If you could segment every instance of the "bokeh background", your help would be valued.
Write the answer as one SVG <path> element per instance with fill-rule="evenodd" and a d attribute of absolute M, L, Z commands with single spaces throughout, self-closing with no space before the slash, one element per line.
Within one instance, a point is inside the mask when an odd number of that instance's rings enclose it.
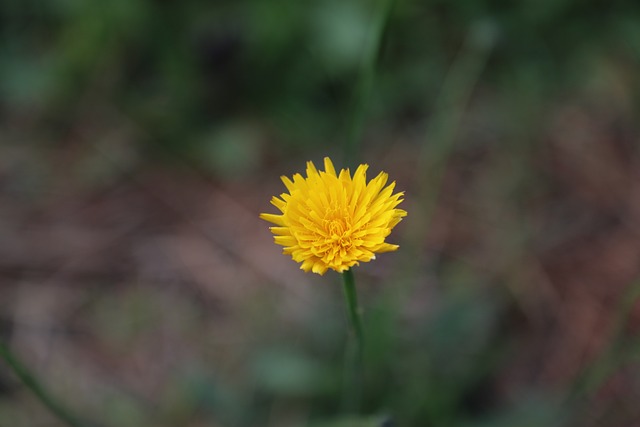
<path fill-rule="evenodd" d="M 631 1 L 523 0 L 512 2 L 485 0 L 397 0 L 386 13 L 387 2 L 368 0 L 245 0 L 241 1 L 81 0 L 2 0 L 0 8 L 0 335 L 56 397 L 78 414 L 105 426 L 337 427 L 414 426 L 640 426 L 640 306 L 635 302 L 640 293 L 640 4 Z M 368 162 L 372 173 L 387 171 L 407 195 L 402 207 L 410 213 L 389 238 L 401 248 L 355 270 L 366 328 L 366 386 L 361 415 L 344 414 L 343 378 L 346 324 L 338 274 L 306 275 L 274 243 L 260 212 L 274 212 L 268 200 L 284 190 L 278 176 L 303 171 L 306 160 L 320 162 L 326 154 L 339 166 Z M 0 363 L 0 427 L 62 426 Z"/>

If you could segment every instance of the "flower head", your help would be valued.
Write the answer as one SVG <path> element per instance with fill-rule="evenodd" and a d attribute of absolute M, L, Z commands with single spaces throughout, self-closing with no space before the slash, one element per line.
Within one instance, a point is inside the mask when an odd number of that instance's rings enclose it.
<path fill-rule="evenodd" d="M 296 173 L 292 180 L 285 176 L 280 177 L 289 191 L 271 199 L 271 203 L 281 211 L 280 215 L 262 213 L 259 217 L 277 225 L 271 228 L 276 243 L 285 247 L 282 253 L 291 255 L 294 261 L 302 263 L 301 269 L 323 275 L 329 268 L 341 273 L 359 263 L 375 259 L 375 254 L 396 250 L 398 245 L 386 243 L 385 239 L 407 213 L 395 207 L 402 201 L 403 192 L 393 194 L 395 182 L 385 187 L 389 176 L 383 172 L 367 183 L 366 178 L 367 164 L 360 165 L 352 177 L 348 169 L 343 169 L 337 175 L 330 158 L 324 157 L 324 171 L 318 171 L 312 162 L 307 162 L 306 178 Z"/>

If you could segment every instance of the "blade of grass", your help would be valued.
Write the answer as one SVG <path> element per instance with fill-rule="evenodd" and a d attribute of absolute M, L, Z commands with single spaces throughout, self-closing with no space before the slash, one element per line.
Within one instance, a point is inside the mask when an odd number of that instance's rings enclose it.
<path fill-rule="evenodd" d="M 366 117 L 367 107 L 370 101 L 376 74 L 377 65 L 380 54 L 382 37 L 391 12 L 394 0 L 380 0 L 381 4 L 376 13 L 369 38 L 362 57 L 361 67 L 354 91 L 351 118 L 349 125 L 348 136 L 344 146 L 344 160 L 345 164 L 351 167 L 355 167 L 358 157 L 365 117 Z"/>
<path fill-rule="evenodd" d="M 419 155 L 419 165 L 417 169 L 420 173 L 417 178 L 421 191 L 417 198 L 420 202 L 419 211 L 421 220 L 416 222 L 417 229 L 412 227 L 409 239 L 415 245 L 419 242 L 415 239 L 422 239 L 426 233 L 432 213 L 438 199 L 444 174 L 448 160 L 455 148 L 456 136 L 471 95 L 484 69 L 493 47 L 495 39 L 495 29 L 490 22 L 481 21 L 477 23 L 469 30 L 463 45 L 446 76 L 436 103 L 433 117 L 430 121 L 423 145 Z"/>
<path fill-rule="evenodd" d="M 88 427 L 88 424 L 82 422 L 48 392 L 37 379 L 13 352 L 9 348 L 4 342 L 0 341 L 0 356 L 14 373 L 33 394 L 39 399 L 42 404 L 48 408 L 50 412 L 63 422 L 72 427 Z"/>
<path fill-rule="evenodd" d="M 596 392 L 606 381 L 625 361 L 625 353 L 623 348 L 624 332 L 625 328 L 634 306 L 640 299 L 640 280 L 636 280 L 629 285 L 620 300 L 613 323 L 612 335 L 610 343 L 602 352 L 599 358 L 592 363 L 575 382 L 570 394 L 570 398 L 589 396 Z"/>

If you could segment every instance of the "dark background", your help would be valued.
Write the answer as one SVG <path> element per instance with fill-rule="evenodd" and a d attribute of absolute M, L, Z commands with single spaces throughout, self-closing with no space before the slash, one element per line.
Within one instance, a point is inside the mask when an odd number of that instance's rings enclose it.
<path fill-rule="evenodd" d="M 368 53 L 375 52 L 376 24 L 383 1 L 347 0 L 160 1 L 4 0 L 0 3 L 0 334 L 57 397 L 76 412 L 107 426 L 258 426 L 375 427 L 389 417 L 399 426 L 632 426 L 640 424 L 640 307 L 640 163 L 638 110 L 640 98 L 640 2 L 621 1 L 533 0 L 396 1 L 387 17 L 374 68 L 367 68 Z M 408 216 L 388 238 L 401 249 L 355 269 L 367 337 L 367 378 L 362 417 L 343 415 L 342 377 L 346 328 L 338 274 L 306 275 L 274 243 L 260 212 L 275 212 L 268 200 L 285 190 L 278 177 L 303 171 L 307 159 L 319 165 L 328 154 L 338 167 L 367 161 L 372 175 L 384 169 L 405 193 Z M 0 427 L 61 426 L 0 363 Z M 346 158 L 351 134 L 359 136 L 354 158 Z"/>

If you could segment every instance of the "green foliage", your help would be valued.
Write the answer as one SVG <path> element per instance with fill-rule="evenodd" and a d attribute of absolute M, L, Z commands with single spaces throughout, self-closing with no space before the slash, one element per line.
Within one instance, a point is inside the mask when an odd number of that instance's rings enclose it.
<path fill-rule="evenodd" d="M 91 1 L 57 0 L 42 5 L 33 1 L 6 1 L 0 11 L 3 34 L 0 44 L 0 89 L 4 127 L 25 114 L 40 122 L 39 132 L 57 132 L 69 126 L 81 126 L 88 108 L 104 115 L 118 114 L 117 127 L 133 121 L 142 132 L 136 142 L 150 154 L 164 151 L 200 161 L 199 153 L 220 151 L 203 147 L 226 143 L 207 136 L 228 125 L 260 118 L 258 132 L 273 133 L 281 149 L 295 153 L 315 147 L 340 146 L 347 136 L 347 122 L 356 78 L 377 3 L 358 0 L 332 1 L 306 5 L 294 0 L 223 2 L 186 1 L 175 3 L 145 0 Z M 608 4 L 603 14 L 597 6 L 575 1 L 509 2 L 483 1 L 396 2 L 383 45 L 373 107 L 377 117 L 401 118 L 406 110 L 427 118 L 446 72 L 468 35 L 480 42 L 488 36 L 497 40 L 481 84 L 512 94 L 534 89 L 551 97 L 561 89 L 584 83 L 585 67 L 593 57 L 612 56 L 638 63 L 640 7 L 632 3 Z M 480 25 L 486 30 L 469 33 Z"/>

